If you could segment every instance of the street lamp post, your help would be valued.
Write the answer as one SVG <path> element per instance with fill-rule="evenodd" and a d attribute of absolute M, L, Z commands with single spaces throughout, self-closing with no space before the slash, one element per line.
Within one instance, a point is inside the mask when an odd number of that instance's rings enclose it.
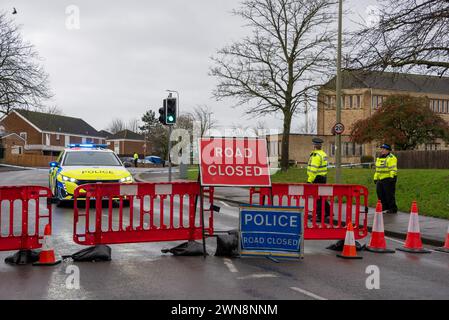
<path fill-rule="evenodd" d="M 338 25 L 338 37 L 337 60 L 337 68 L 336 91 L 336 123 L 341 123 L 342 93 L 342 76 L 341 69 L 342 47 L 342 29 L 343 3 L 342 5 L 343 0 L 339 0 Z M 336 184 L 341 183 L 341 134 L 335 133 L 336 137 L 336 148 L 335 152 L 336 162 Z"/>

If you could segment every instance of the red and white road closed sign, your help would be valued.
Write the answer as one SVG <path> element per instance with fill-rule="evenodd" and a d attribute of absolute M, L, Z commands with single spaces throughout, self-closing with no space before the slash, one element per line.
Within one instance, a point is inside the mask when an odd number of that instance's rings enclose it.
<path fill-rule="evenodd" d="M 201 184 L 205 186 L 271 186 L 271 182 L 267 149 L 267 143 L 265 139 L 249 138 L 201 138 L 199 142 L 200 168 Z"/>

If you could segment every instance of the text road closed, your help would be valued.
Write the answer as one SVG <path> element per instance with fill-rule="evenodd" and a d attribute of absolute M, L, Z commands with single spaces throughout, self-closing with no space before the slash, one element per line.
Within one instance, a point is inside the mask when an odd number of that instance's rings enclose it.
<path fill-rule="evenodd" d="M 209 139 L 200 139 L 200 167 L 201 181 L 202 185 L 217 186 L 271 186 L 267 153 L 267 145 L 265 139 L 230 138 L 211 138 Z"/>

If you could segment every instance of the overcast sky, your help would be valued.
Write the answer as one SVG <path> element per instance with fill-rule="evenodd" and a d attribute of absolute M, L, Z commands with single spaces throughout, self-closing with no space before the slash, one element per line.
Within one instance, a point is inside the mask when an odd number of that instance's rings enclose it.
<path fill-rule="evenodd" d="M 221 47 L 244 36 L 249 30 L 242 28 L 244 22 L 231 14 L 231 10 L 239 6 L 240 0 L 175 0 L 127 1 L 85 0 L 81 1 L 47 0 L 32 1 L 28 0 L 2 0 L 2 9 L 10 13 L 15 6 L 19 14 L 10 16 L 23 27 L 22 32 L 25 39 L 33 43 L 41 56 L 46 71 L 49 75 L 54 98 L 48 104 L 58 106 L 66 115 L 82 118 L 99 130 L 106 128 L 113 118 L 130 119 L 139 118 L 150 108 L 157 112 L 167 94 L 166 88 L 179 91 L 181 112 L 188 112 L 198 105 L 209 105 L 220 125 L 225 127 L 234 124 L 255 124 L 256 120 L 244 116 L 243 108 L 231 109 L 232 101 L 214 101 L 211 93 L 216 83 L 215 79 L 207 75 L 211 64 L 210 57 Z M 352 9 L 355 13 L 345 18 L 345 26 L 350 25 L 350 20 L 366 17 L 368 6 L 375 4 L 377 0 L 347 0 L 344 6 Z M 68 15 L 65 9 L 74 4 L 80 11 L 80 29 L 71 30 L 67 28 Z M 281 128 L 281 117 L 262 118 L 270 127 Z M 298 117 L 291 126 L 294 131 L 303 124 Z"/>

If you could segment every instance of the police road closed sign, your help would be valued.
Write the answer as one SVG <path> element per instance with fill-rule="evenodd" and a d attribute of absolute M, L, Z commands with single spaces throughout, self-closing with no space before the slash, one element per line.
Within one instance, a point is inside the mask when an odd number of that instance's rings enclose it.
<path fill-rule="evenodd" d="M 303 229 L 302 214 L 297 208 L 275 207 L 241 206 L 240 211 L 240 254 L 243 256 L 259 256 L 283 258 L 299 258 L 303 257 Z"/>
<path fill-rule="evenodd" d="M 265 139 L 248 138 L 203 138 L 199 140 L 201 185 L 206 186 L 271 186 L 271 182 L 267 149 L 267 144 Z"/>

